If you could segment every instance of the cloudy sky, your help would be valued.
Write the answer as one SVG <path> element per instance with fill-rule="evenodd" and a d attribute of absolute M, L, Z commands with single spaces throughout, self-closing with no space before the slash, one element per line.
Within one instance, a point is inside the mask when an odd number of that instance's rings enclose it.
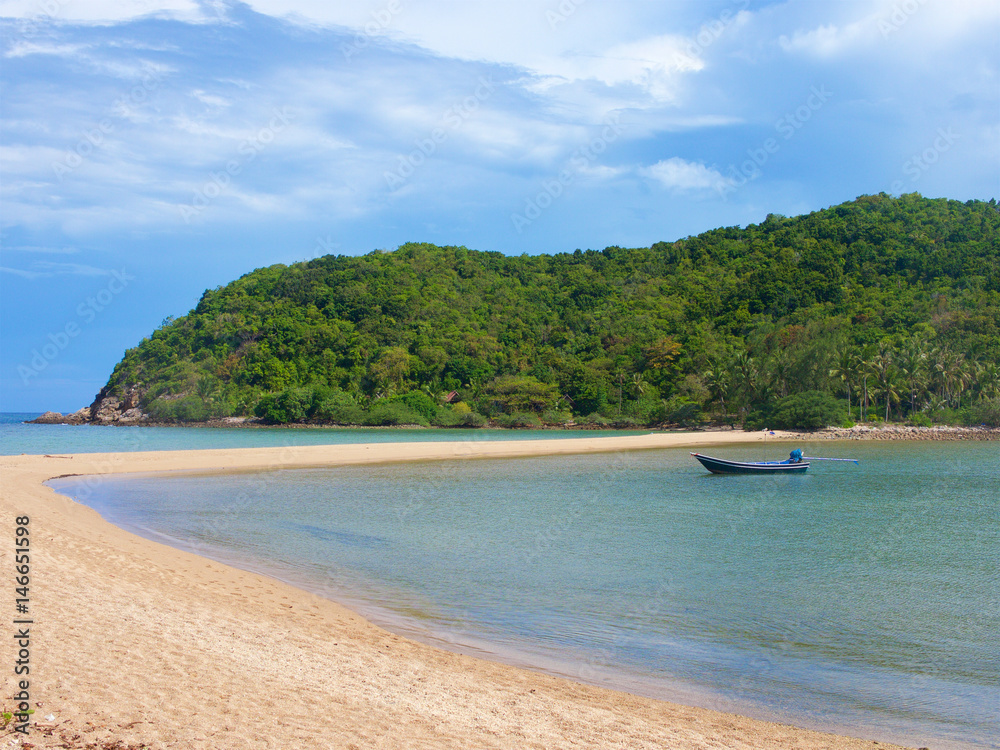
<path fill-rule="evenodd" d="M 994 0 L 618 0 L 350 0 L 0 0 L 0 243 L 0 411 L 73 410 L 89 403 L 123 353 L 170 316 L 188 312 L 202 292 L 261 266 L 426 241 L 515 254 L 651 244 L 719 227 L 760 222 L 770 211 L 793 216 L 880 191 L 961 199 L 1000 197 L 1000 5 Z"/>

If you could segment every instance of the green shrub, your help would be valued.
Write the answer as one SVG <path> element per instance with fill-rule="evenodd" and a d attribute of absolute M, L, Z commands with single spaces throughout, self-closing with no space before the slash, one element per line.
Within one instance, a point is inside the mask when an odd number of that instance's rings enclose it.
<path fill-rule="evenodd" d="M 461 415 L 461 423 L 455 426 L 470 428 L 481 428 L 487 426 L 488 420 L 482 415 L 475 412 L 471 412 Z"/>
<path fill-rule="evenodd" d="M 795 429 L 814 430 L 831 425 L 842 424 L 846 417 L 846 411 L 841 403 L 829 393 L 821 391 L 808 391 L 803 393 L 786 396 L 776 403 L 770 417 L 771 424 L 763 426 L 781 429 Z"/>
<path fill-rule="evenodd" d="M 924 412 L 917 412 L 910 415 L 908 421 L 910 425 L 920 427 L 930 427 L 933 423 L 929 417 Z"/>
<path fill-rule="evenodd" d="M 702 421 L 701 405 L 683 396 L 674 396 L 669 399 L 661 400 L 659 406 L 651 410 L 648 416 L 648 424 L 674 424 L 685 426 Z"/>
<path fill-rule="evenodd" d="M 570 411 L 547 410 L 542 414 L 541 419 L 544 424 L 551 425 L 564 425 L 573 419 Z"/>
<path fill-rule="evenodd" d="M 463 419 L 464 415 L 446 407 L 439 408 L 431 420 L 432 425 L 440 427 L 455 427 L 460 425 Z"/>
<path fill-rule="evenodd" d="M 381 426 L 414 425 L 429 426 L 429 420 L 411 409 L 402 402 L 383 400 L 375 403 L 364 417 L 363 423 L 370 426 Z"/>
<path fill-rule="evenodd" d="M 325 416 L 322 421 L 339 425 L 362 425 L 366 423 L 366 412 L 360 406 L 354 405 L 344 405 L 328 409 Z"/>
<path fill-rule="evenodd" d="M 743 431 L 759 431 L 770 427 L 770 410 L 764 410 L 758 409 L 750 412 L 743 418 Z"/>
<path fill-rule="evenodd" d="M 225 400 L 204 399 L 196 395 L 189 395 L 181 398 L 170 399 L 160 398 L 154 400 L 146 405 L 145 410 L 154 421 L 161 422 L 202 422 L 214 417 L 228 416 L 231 412 Z"/>
<path fill-rule="evenodd" d="M 431 422 L 434 426 L 445 427 L 483 427 L 486 423 L 486 418 L 473 412 L 464 403 L 451 406 L 440 407 Z M 464 406 L 464 409 L 454 408 L 457 406 Z"/>
<path fill-rule="evenodd" d="M 313 400 L 313 392 L 311 388 L 290 388 L 277 393 L 271 393 L 261 396 L 254 409 L 254 414 L 269 424 L 284 424 L 304 422 L 310 411 Z"/>
<path fill-rule="evenodd" d="M 534 413 L 520 412 L 515 412 L 517 413 L 500 415 L 497 420 L 498 424 L 502 427 L 509 428 L 534 428 L 542 426 L 541 420 Z"/>
<path fill-rule="evenodd" d="M 364 413 L 352 395 L 339 389 L 323 388 L 318 388 L 314 393 L 313 401 L 309 413 L 310 420 L 318 422 L 330 422 L 338 424 L 362 424 Z"/>
<path fill-rule="evenodd" d="M 984 399 L 975 404 L 970 408 L 968 418 L 966 423 L 973 426 L 984 425 L 991 427 L 1000 427 L 1000 398 L 994 398 L 992 399 Z"/>
<path fill-rule="evenodd" d="M 421 391 L 411 391 L 405 394 L 391 398 L 390 401 L 402 403 L 414 412 L 421 415 L 429 422 L 437 414 L 439 407 L 433 398 L 426 393 Z"/>
<path fill-rule="evenodd" d="M 953 425 L 963 423 L 962 417 L 962 413 L 955 409 L 946 407 L 931 411 L 926 413 L 934 424 L 940 424 Z"/>

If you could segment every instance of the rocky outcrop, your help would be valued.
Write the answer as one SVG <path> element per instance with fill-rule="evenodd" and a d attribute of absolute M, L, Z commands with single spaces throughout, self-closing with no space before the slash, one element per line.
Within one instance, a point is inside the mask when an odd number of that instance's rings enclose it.
<path fill-rule="evenodd" d="M 137 386 L 128 389 L 122 397 L 107 395 L 103 389 L 89 409 L 91 414 L 90 423 L 104 425 L 131 425 L 147 423 L 151 419 L 138 406 L 143 393 Z"/>
<path fill-rule="evenodd" d="M 47 411 L 39 417 L 33 420 L 29 420 L 28 423 L 33 424 L 62 424 L 75 425 L 84 424 L 90 421 L 90 407 L 84 407 L 76 412 L 63 415 L 59 412 Z"/>

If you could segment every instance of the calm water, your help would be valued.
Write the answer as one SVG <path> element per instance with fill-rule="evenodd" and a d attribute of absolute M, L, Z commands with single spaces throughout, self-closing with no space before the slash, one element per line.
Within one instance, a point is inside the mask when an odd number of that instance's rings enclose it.
<path fill-rule="evenodd" d="M 99 452 L 119 452 L 196 449 L 272 447 L 360 443 L 447 441 L 522 440 L 565 438 L 569 439 L 611 435 L 648 434 L 649 430 L 633 432 L 617 431 L 564 430 L 536 431 L 481 429 L 463 430 L 363 428 L 240 428 L 83 426 L 23 424 L 27 420 L 38 417 L 41 413 L 0 413 L 0 455 Z"/>
<path fill-rule="evenodd" d="M 728 477 L 708 475 L 683 449 L 598 456 L 443 462 L 218 476 L 114 477 L 89 486 L 68 479 L 52 485 L 96 508 L 109 520 L 145 535 L 277 576 L 346 602 L 389 627 L 429 640 L 632 691 L 828 730 L 934 748 L 1000 745 L 1000 588 L 997 571 L 1000 560 L 1000 447 L 995 443 L 820 443 L 806 446 L 806 454 L 860 457 L 861 465 L 816 462 L 805 477 Z M 729 447 L 709 451 L 723 457 L 760 457 L 760 449 Z M 774 446 L 767 457 L 787 455 L 788 446 Z"/>

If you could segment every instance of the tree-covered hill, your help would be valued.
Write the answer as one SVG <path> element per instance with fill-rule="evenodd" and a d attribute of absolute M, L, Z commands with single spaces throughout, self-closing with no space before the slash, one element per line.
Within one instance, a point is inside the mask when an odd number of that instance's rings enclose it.
<path fill-rule="evenodd" d="M 583 421 L 652 424 L 701 420 L 779 419 L 779 409 L 805 398 L 859 416 L 901 419 L 989 419 L 1000 392 L 1000 215 L 996 202 L 933 200 L 914 194 L 893 198 L 881 193 L 793 219 L 770 214 L 760 225 L 724 228 L 646 248 L 514 256 L 420 243 L 358 257 L 338 256 L 258 269 L 223 287 L 206 291 L 194 310 L 165 324 L 125 354 L 99 397 L 130 395 L 155 420 L 201 420 L 216 416 L 256 415 L 273 422 L 309 421 L 386 424 L 414 421 L 448 425 L 481 424 L 486 416 L 510 425 Z"/>

